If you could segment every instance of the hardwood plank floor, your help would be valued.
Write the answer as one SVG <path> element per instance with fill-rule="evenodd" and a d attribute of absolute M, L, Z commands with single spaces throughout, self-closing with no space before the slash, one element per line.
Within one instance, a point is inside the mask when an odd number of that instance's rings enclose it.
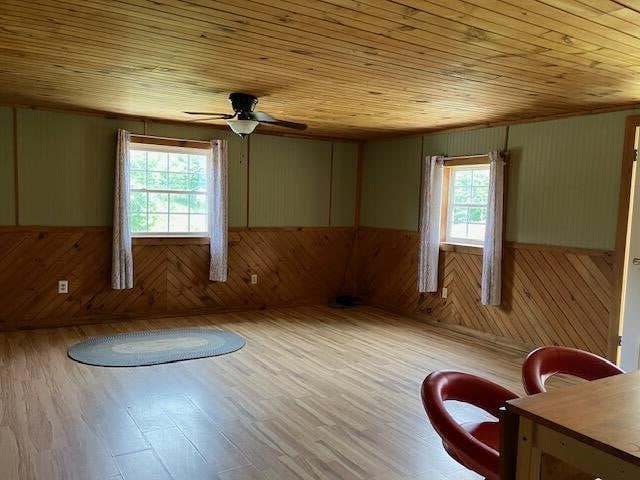
<path fill-rule="evenodd" d="M 434 369 L 453 368 L 478 373 L 521 393 L 520 376 L 521 352 L 498 347 L 373 308 L 335 310 L 324 307 L 289 308 L 6 333 L 0 335 L 0 462 L 3 479 L 206 479 L 233 480 L 341 479 L 430 480 L 479 478 L 449 458 L 427 420 L 418 396 L 423 377 Z M 76 363 L 66 356 L 67 346 L 90 336 L 148 329 L 185 326 L 218 327 L 237 332 L 248 340 L 243 350 L 225 356 L 140 368 L 97 368 Z M 458 403 L 451 408 L 458 417 L 471 418 L 481 414 Z"/>

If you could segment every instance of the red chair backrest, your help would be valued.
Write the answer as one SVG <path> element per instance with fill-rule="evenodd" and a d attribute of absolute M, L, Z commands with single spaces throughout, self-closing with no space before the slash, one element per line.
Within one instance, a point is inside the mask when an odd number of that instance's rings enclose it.
<path fill-rule="evenodd" d="M 460 372 L 443 370 L 434 372 L 427 376 L 423 382 L 421 391 L 423 404 L 432 425 L 443 441 L 449 452 L 454 454 L 459 461 L 469 468 L 491 480 L 499 478 L 499 452 L 475 438 L 460 425 L 449 413 L 445 407 L 444 402 L 448 400 L 456 400 L 476 406 L 497 417 L 500 409 L 507 400 L 517 398 L 516 394 L 488 380 L 472 375 Z"/>
<path fill-rule="evenodd" d="M 546 392 L 545 381 L 552 376 L 559 373 L 578 377 L 590 381 L 624 373 L 621 369 L 611 362 L 592 353 L 568 347 L 551 346 L 538 348 L 529 354 L 522 366 L 522 378 L 525 391 L 530 395 Z"/>

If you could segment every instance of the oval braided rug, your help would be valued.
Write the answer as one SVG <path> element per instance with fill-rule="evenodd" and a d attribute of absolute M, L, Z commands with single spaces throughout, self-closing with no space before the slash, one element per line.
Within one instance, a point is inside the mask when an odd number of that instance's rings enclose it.
<path fill-rule="evenodd" d="M 77 361 L 89 365 L 118 367 L 151 365 L 227 354 L 240 349 L 246 344 L 242 336 L 233 333 L 220 330 L 197 328 L 188 328 L 184 329 L 170 329 L 127 333 L 93 338 L 82 341 L 68 348 L 68 356 Z"/>

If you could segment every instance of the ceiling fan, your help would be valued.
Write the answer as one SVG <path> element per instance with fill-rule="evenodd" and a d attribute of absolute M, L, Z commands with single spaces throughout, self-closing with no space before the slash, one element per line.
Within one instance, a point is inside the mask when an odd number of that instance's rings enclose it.
<path fill-rule="evenodd" d="M 277 119 L 263 112 L 254 112 L 254 109 L 258 102 L 258 98 L 254 95 L 243 93 L 232 93 L 228 96 L 234 112 L 234 114 L 228 114 L 205 112 L 183 112 L 190 115 L 204 115 L 208 116 L 197 120 L 200 121 L 217 119 L 226 120 L 226 122 L 234 132 L 243 138 L 251 134 L 260 123 L 264 123 L 274 125 L 300 130 L 305 130 L 307 125 L 300 123 L 291 122 Z"/>

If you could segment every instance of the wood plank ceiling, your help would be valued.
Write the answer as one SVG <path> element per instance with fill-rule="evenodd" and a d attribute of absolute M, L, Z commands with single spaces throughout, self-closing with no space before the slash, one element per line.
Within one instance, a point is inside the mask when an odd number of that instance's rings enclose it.
<path fill-rule="evenodd" d="M 309 134 L 359 138 L 474 124 L 508 121 L 640 102 L 640 0 L 397 0 L 216 0 L 1 0 L 0 5 L 0 103 L 66 107 L 186 121 L 184 110 L 228 111 L 227 94 L 232 91 L 245 91 L 261 96 L 259 108 L 275 116 L 310 124 Z"/>

